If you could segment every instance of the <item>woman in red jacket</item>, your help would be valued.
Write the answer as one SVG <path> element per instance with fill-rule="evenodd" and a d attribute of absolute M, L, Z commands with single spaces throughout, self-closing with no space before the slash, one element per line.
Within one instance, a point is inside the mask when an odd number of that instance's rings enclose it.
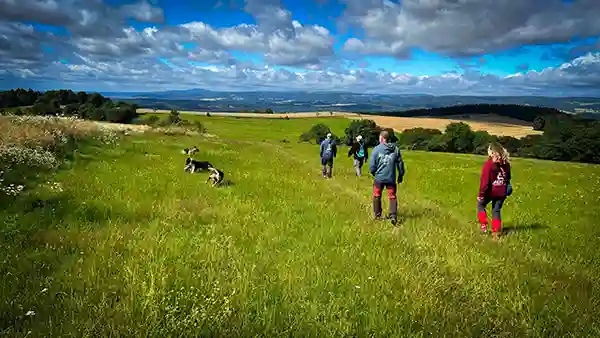
<path fill-rule="evenodd" d="M 478 217 L 482 232 L 487 233 L 488 225 L 486 207 L 491 201 L 492 205 L 492 237 L 497 240 L 502 229 L 501 210 L 506 197 L 512 193 L 512 188 L 510 184 L 511 176 L 511 171 L 508 152 L 500 144 L 494 143 L 488 147 L 488 154 L 489 158 L 485 163 L 482 170 L 479 193 L 477 200 Z"/>

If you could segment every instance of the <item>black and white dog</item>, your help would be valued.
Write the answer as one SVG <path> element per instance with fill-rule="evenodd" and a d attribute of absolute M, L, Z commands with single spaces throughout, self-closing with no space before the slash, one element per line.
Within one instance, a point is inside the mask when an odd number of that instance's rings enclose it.
<path fill-rule="evenodd" d="M 213 187 L 222 183 L 224 178 L 224 173 L 221 171 L 211 166 L 208 169 L 210 173 L 210 174 L 206 182 L 210 182 Z"/>
<path fill-rule="evenodd" d="M 200 151 L 199 150 L 196 146 L 191 147 L 193 148 L 184 148 L 182 152 L 183 152 L 183 154 L 190 156 L 192 156 Z"/>
<path fill-rule="evenodd" d="M 185 160 L 185 164 L 184 171 L 189 171 L 190 173 L 194 173 L 198 171 L 206 171 L 213 167 L 209 162 L 205 161 L 201 161 L 195 160 L 189 157 Z"/>

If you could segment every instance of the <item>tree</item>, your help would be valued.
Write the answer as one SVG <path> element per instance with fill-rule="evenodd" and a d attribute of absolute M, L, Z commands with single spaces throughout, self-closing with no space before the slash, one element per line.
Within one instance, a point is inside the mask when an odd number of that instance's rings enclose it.
<path fill-rule="evenodd" d="M 75 103 L 70 103 L 72 104 L 67 105 L 63 110 L 64 115 L 69 116 L 75 115 L 77 112 L 79 108 L 79 104 Z"/>
<path fill-rule="evenodd" d="M 541 116 L 536 116 L 533 122 L 533 129 L 539 131 L 545 130 L 544 129 L 545 123 L 545 119 Z"/>
<path fill-rule="evenodd" d="M 442 135 L 441 131 L 437 129 L 421 128 L 411 128 L 403 131 L 399 136 L 398 143 L 400 147 L 408 149 L 423 150 L 427 149 L 429 143 L 433 137 L 437 136 Z"/>
<path fill-rule="evenodd" d="M 89 96 L 86 102 L 90 103 L 95 107 L 101 107 L 105 100 L 103 96 L 98 93 L 94 93 L 90 95 Z"/>
<path fill-rule="evenodd" d="M 508 136 L 501 136 L 497 138 L 497 142 L 503 146 L 509 153 L 517 153 L 518 151 L 522 146 L 522 144 L 520 140 L 514 137 Z"/>
<path fill-rule="evenodd" d="M 432 151 L 439 152 L 443 152 L 448 151 L 448 149 L 447 138 L 442 134 L 433 137 L 427 144 L 427 150 Z"/>
<path fill-rule="evenodd" d="M 457 123 L 450 123 L 447 127 L 444 135 L 446 139 L 446 143 L 448 148 L 448 151 L 452 152 L 463 153 L 469 153 L 473 152 L 473 144 L 474 134 L 471 128 L 468 124 L 461 122 Z"/>
<path fill-rule="evenodd" d="M 326 137 L 327 134 L 331 132 L 330 128 L 323 124 L 317 124 L 312 126 L 310 130 L 304 133 L 300 137 L 300 142 L 310 142 L 314 141 L 318 144 L 322 142 Z M 334 136 L 335 140 L 338 138 Z"/>
<path fill-rule="evenodd" d="M 353 120 L 350 124 L 345 130 L 346 144 L 351 145 L 359 134 L 362 136 L 365 143 L 368 147 L 372 147 L 378 144 L 379 138 L 379 134 L 382 130 L 374 121 L 370 120 Z"/>
<path fill-rule="evenodd" d="M 169 119 L 170 124 L 179 124 L 181 123 L 181 119 L 179 111 L 173 109 L 173 110 L 170 111 L 168 119 Z"/>
<path fill-rule="evenodd" d="M 473 133 L 473 152 L 477 154 L 487 154 L 487 151 L 490 144 L 495 141 L 495 137 L 491 135 L 486 131 L 477 131 Z"/>
<path fill-rule="evenodd" d="M 274 112 L 271 108 L 267 108 L 265 111 L 266 114 L 274 114 Z"/>
<path fill-rule="evenodd" d="M 92 108 L 88 110 L 86 114 L 86 117 L 92 120 L 99 121 L 104 121 L 106 117 L 105 115 L 105 111 L 103 109 L 99 108 Z"/>

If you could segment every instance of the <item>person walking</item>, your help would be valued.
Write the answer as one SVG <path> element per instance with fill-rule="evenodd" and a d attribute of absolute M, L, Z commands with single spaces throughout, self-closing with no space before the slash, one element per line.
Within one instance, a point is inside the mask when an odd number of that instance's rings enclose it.
<path fill-rule="evenodd" d="M 388 143 L 389 137 L 389 133 L 385 130 L 380 133 L 379 140 L 380 144 L 373 149 L 369 164 L 370 173 L 374 176 L 373 195 L 373 209 L 375 219 L 382 219 L 382 206 L 381 199 L 383 188 L 387 188 L 389 203 L 389 218 L 394 226 L 397 222 L 397 184 L 402 183 L 405 172 L 404 163 L 399 148 L 394 144 Z"/>
<path fill-rule="evenodd" d="M 361 135 L 357 135 L 355 143 L 354 141 L 348 153 L 348 157 L 353 156 L 353 162 L 356 173 L 356 176 L 362 176 L 362 167 L 365 162 L 368 158 L 368 153 L 367 148 L 365 144 Z"/>
<path fill-rule="evenodd" d="M 512 195 L 511 174 L 511 170 L 509 154 L 502 146 L 496 143 L 492 143 L 488 149 L 488 160 L 484 163 L 480 179 L 480 186 L 477 201 L 477 213 L 482 233 L 487 233 L 488 229 L 488 222 L 486 210 L 487 205 L 491 202 L 492 206 L 492 236 L 494 240 L 498 240 L 502 229 L 501 209 L 507 196 Z"/>
<path fill-rule="evenodd" d="M 331 178 L 332 176 L 333 159 L 337 156 L 337 146 L 335 141 L 332 137 L 332 133 L 328 133 L 325 140 L 322 141 L 320 145 L 320 155 L 322 167 L 322 173 L 324 178 Z"/>

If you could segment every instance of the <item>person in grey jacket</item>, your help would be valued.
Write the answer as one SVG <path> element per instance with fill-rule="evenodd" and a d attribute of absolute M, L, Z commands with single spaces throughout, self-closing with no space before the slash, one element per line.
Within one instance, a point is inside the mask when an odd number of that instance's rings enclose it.
<path fill-rule="evenodd" d="M 381 131 L 379 138 L 380 144 L 373 149 L 369 164 L 370 173 L 374 176 L 373 201 L 373 206 L 374 216 L 377 220 L 382 218 L 382 206 L 381 201 L 382 191 L 384 187 L 387 189 L 390 205 L 389 216 L 393 225 L 397 224 L 397 198 L 396 194 L 397 188 L 397 183 L 402 183 L 405 172 L 404 163 L 400 151 L 396 145 L 387 143 L 390 134 L 386 131 Z"/>
<path fill-rule="evenodd" d="M 331 133 L 328 133 L 325 140 L 322 141 L 320 145 L 320 155 L 322 167 L 322 173 L 324 178 L 331 178 L 332 176 L 333 159 L 337 156 L 337 146 L 335 141 L 333 138 Z"/>

